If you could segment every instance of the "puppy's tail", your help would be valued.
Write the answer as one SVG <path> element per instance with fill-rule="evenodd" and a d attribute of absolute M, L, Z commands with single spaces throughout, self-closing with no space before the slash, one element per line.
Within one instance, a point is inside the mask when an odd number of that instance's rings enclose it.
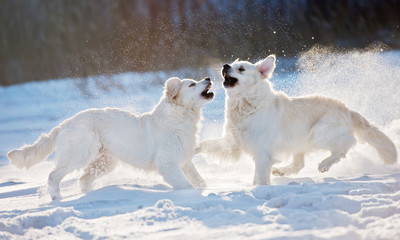
<path fill-rule="evenodd" d="M 10 151 L 7 155 L 11 163 L 18 168 L 25 168 L 27 169 L 36 164 L 46 159 L 54 150 L 56 146 L 56 138 L 60 130 L 60 127 L 55 127 L 47 134 L 42 134 L 36 141 L 36 142 L 31 145 L 27 145 L 23 146 L 19 149 L 14 150 Z"/>
<path fill-rule="evenodd" d="M 371 125 L 362 115 L 356 112 L 351 111 L 352 120 L 356 135 L 360 138 L 360 140 L 366 142 L 376 149 L 379 155 L 383 160 L 387 164 L 393 164 L 397 162 L 397 153 L 396 148 L 394 144 L 387 135 L 386 135 L 376 127 Z"/>

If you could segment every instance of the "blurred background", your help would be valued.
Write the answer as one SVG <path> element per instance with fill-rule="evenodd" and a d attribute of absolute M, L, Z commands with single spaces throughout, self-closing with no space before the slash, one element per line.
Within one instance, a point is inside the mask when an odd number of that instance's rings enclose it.
<path fill-rule="evenodd" d="M 272 53 L 282 57 L 295 57 L 301 52 L 306 51 L 316 44 L 344 49 L 365 47 L 377 44 L 393 49 L 400 49 L 400 0 L 272 0 L 268 1 L 256 0 L 78 0 L 1 0 L 0 5 L 0 85 L 5 86 L 25 82 L 51 79 L 83 77 L 94 75 L 108 75 L 123 72 L 139 72 L 172 70 L 182 68 L 208 66 L 240 58 L 258 59 Z"/>

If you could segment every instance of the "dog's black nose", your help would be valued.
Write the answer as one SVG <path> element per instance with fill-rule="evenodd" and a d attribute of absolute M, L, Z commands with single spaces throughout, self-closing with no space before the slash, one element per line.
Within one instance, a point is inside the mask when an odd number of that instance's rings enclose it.
<path fill-rule="evenodd" d="M 224 74 L 228 74 L 228 73 L 231 68 L 232 67 L 228 64 L 224 64 L 223 66 L 222 73 Z"/>
<path fill-rule="evenodd" d="M 232 67 L 228 64 L 224 64 L 223 67 L 224 71 L 225 69 L 229 69 Z"/>
<path fill-rule="evenodd" d="M 203 80 L 207 81 L 211 81 L 212 80 L 208 77 L 207 77 Z"/>

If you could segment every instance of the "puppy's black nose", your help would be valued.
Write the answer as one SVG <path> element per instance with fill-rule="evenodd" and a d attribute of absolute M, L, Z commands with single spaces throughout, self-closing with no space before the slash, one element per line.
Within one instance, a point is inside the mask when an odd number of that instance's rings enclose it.
<path fill-rule="evenodd" d="M 207 77 L 203 80 L 207 81 L 211 81 L 212 80 L 208 77 Z"/>

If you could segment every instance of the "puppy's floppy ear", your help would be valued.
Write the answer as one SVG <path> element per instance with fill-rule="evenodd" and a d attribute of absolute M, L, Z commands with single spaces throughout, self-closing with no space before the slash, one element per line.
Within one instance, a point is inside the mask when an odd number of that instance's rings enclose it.
<path fill-rule="evenodd" d="M 177 95 L 182 84 L 180 79 L 176 77 L 172 77 L 167 80 L 165 86 L 165 91 L 166 95 L 170 100 L 174 99 Z"/>
<path fill-rule="evenodd" d="M 258 70 L 261 74 L 262 78 L 270 78 L 276 66 L 275 62 L 276 60 L 275 55 L 271 55 L 266 58 L 262 60 L 261 60 L 255 64 Z"/>

